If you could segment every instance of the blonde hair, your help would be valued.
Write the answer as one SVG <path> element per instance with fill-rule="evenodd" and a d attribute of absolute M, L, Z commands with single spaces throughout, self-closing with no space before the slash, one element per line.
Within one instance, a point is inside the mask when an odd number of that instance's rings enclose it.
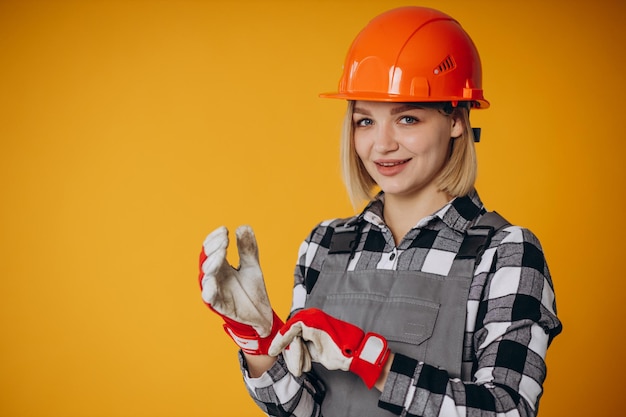
<path fill-rule="evenodd" d="M 444 191 L 454 197 L 465 196 L 473 189 L 477 175 L 477 165 L 473 131 L 469 119 L 469 107 L 460 105 L 455 107 L 449 112 L 445 110 L 445 105 L 440 111 L 447 116 L 457 118 L 463 125 L 463 133 L 457 138 L 452 139 L 451 155 L 436 179 L 439 190 Z M 377 191 L 377 185 L 365 168 L 357 154 L 354 145 L 354 125 L 353 121 L 354 101 L 349 101 L 343 124 L 341 143 L 341 157 L 342 175 L 350 200 L 356 209 L 362 202 L 371 200 Z"/>

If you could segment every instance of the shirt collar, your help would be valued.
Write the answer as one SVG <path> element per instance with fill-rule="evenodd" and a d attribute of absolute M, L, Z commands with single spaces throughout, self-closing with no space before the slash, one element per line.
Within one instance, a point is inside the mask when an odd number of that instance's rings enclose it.
<path fill-rule="evenodd" d="M 472 189 L 467 195 L 455 198 L 436 212 L 422 219 L 415 227 L 422 227 L 437 218 L 453 230 L 463 233 L 474 224 L 477 218 L 486 212 L 483 204 L 476 190 Z M 383 209 L 384 205 L 384 193 L 380 192 L 365 208 L 358 217 L 358 220 L 364 220 L 369 222 L 378 226 L 384 225 Z"/>
<path fill-rule="evenodd" d="M 476 222 L 477 218 L 486 212 L 483 204 L 478 194 L 474 188 L 466 195 L 461 197 L 457 197 L 444 207 L 445 212 L 441 217 L 442 221 L 449 227 L 461 233 L 463 233 Z"/>

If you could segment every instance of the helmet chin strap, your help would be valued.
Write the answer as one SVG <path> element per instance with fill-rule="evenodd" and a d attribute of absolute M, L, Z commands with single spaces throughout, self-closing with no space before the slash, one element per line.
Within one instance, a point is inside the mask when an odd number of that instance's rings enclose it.
<path fill-rule="evenodd" d="M 472 128 L 474 138 L 474 142 L 478 143 L 479 141 L 480 143 L 481 129 L 482 128 Z"/>

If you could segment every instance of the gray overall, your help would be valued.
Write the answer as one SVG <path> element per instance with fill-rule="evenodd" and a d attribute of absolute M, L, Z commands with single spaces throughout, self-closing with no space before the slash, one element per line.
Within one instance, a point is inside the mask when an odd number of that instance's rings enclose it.
<path fill-rule="evenodd" d="M 494 212 L 489 212 L 482 217 L 479 223 L 468 230 L 447 277 L 416 271 L 376 270 L 348 272 L 347 266 L 359 237 L 355 227 L 339 227 L 335 230 L 329 252 L 316 283 L 307 297 L 305 308 L 316 307 L 337 318 L 351 323 L 366 331 L 376 332 L 387 339 L 390 350 L 429 364 L 446 369 L 451 377 L 471 380 L 471 364 L 462 370 L 462 359 L 468 295 L 477 260 L 488 245 L 494 232 L 509 223 Z M 326 386 L 326 395 L 322 405 L 323 417 L 346 416 L 362 417 L 395 415 L 378 407 L 379 390 L 369 390 L 358 376 L 350 372 L 326 370 L 321 364 L 314 363 L 313 370 Z"/>

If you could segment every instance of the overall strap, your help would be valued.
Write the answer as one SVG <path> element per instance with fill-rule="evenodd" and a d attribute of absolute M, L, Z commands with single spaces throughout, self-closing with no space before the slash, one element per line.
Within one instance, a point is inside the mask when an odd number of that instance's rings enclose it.
<path fill-rule="evenodd" d="M 356 224 L 345 223 L 338 225 L 334 228 L 329 247 L 328 254 L 322 266 L 322 270 L 327 271 L 346 271 L 349 263 L 357 247 L 361 232 L 360 227 Z M 305 278 L 305 286 L 307 294 L 310 294 L 317 280 L 317 276 Z"/>
<path fill-rule="evenodd" d="M 488 247 L 494 234 L 501 229 L 511 224 L 495 211 L 491 211 L 484 214 L 475 225 L 471 227 L 466 231 L 464 239 L 456 256 L 448 276 L 463 277 L 472 279 L 474 274 L 475 267 L 480 261 L 484 252 Z"/>
<path fill-rule="evenodd" d="M 331 254 L 353 254 L 357 244 L 360 231 L 357 225 L 344 224 L 336 227 L 332 236 L 328 253 Z"/>

